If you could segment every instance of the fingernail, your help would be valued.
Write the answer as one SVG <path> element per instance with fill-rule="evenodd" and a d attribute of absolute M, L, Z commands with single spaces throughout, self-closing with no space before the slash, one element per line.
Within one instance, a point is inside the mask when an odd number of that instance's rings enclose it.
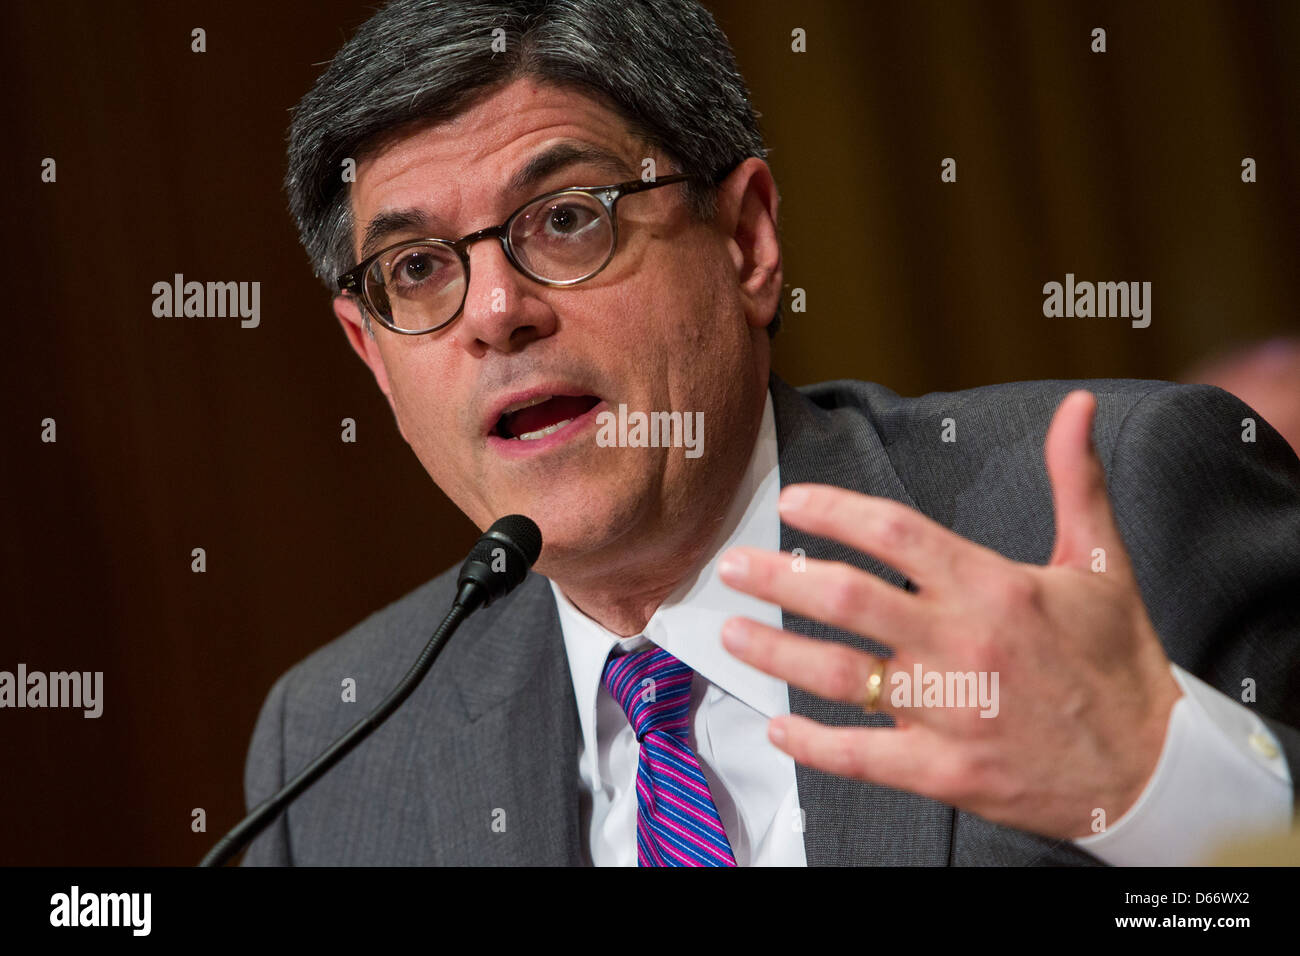
<path fill-rule="evenodd" d="M 806 487 L 798 486 L 792 486 L 785 489 L 781 494 L 779 500 L 779 509 L 793 511 L 798 509 L 804 505 L 808 499 L 810 492 Z"/>
<path fill-rule="evenodd" d="M 742 578 L 748 573 L 749 563 L 748 557 L 742 553 L 729 550 L 721 559 L 718 568 L 720 574 L 724 577 Z"/>
<path fill-rule="evenodd" d="M 774 722 L 769 728 L 769 736 L 772 742 L 779 746 L 784 744 L 786 739 L 786 732 L 783 726 Z"/>
<path fill-rule="evenodd" d="M 732 620 L 727 620 L 722 627 L 722 639 L 725 647 L 729 650 L 735 652 L 742 652 L 750 645 L 750 639 L 742 623 Z"/>

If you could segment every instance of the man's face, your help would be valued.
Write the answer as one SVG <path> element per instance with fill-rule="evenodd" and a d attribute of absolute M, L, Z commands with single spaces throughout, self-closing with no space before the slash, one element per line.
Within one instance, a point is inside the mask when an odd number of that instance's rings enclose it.
<path fill-rule="evenodd" d="M 374 322 L 375 342 L 355 332 L 355 305 L 341 298 L 335 308 L 389 400 L 403 435 L 438 486 L 482 529 L 504 514 L 524 513 L 540 524 L 546 548 L 538 568 L 549 573 L 625 551 L 655 529 L 698 513 L 698 501 L 709 499 L 718 476 L 735 474 L 748 455 L 756 423 L 752 398 L 766 385 L 766 324 L 749 321 L 736 277 L 740 259 L 725 233 L 692 217 L 681 183 L 630 196 L 618 202 L 618 247 L 602 273 L 572 288 L 547 288 L 513 269 L 496 239 L 470 246 L 470 281 L 462 314 L 447 328 L 417 336 L 399 335 Z M 614 111 L 579 93 L 524 78 L 503 87 L 454 119 L 391 139 L 360 158 L 351 194 L 356 258 L 408 238 L 455 238 L 502 221 L 520 204 L 547 191 L 571 185 L 601 185 L 640 178 L 645 152 Z M 688 459 L 683 448 L 603 447 L 597 443 L 597 415 L 621 404 L 630 411 L 704 413 L 703 456 Z M 526 163 L 563 142 L 599 147 L 618 159 L 618 167 L 585 160 L 561 166 L 512 192 L 506 185 Z M 384 235 L 361 248 L 367 227 L 379 213 L 402 209 L 422 209 L 428 222 Z M 519 414 L 509 409 L 555 395 Z M 655 155 L 659 177 L 673 172 Z"/>

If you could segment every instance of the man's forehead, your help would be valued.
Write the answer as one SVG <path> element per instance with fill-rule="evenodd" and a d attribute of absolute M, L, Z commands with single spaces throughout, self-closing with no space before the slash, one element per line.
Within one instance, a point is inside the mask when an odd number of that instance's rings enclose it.
<path fill-rule="evenodd" d="M 519 79 L 493 91 L 481 93 L 453 117 L 427 121 L 414 120 L 373 138 L 357 152 L 357 189 L 364 197 L 419 167 L 437 168 L 439 174 L 453 179 L 463 172 L 477 178 L 489 174 L 502 185 L 524 159 L 559 140 L 577 141 L 619 156 L 626 167 L 633 153 L 644 152 L 643 138 L 632 130 L 623 116 L 599 93 L 556 85 L 534 79 Z"/>

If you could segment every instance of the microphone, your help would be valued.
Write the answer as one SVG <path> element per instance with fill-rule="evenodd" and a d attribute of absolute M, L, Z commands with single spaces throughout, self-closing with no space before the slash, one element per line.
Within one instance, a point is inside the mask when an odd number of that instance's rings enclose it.
<path fill-rule="evenodd" d="M 532 520 L 522 515 L 514 514 L 500 518 L 480 537 L 460 571 L 456 603 L 474 611 L 479 605 L 487 607 L 494 600 L 507 594 L 522 581 L 540 553 L 542 545 L 540 529 Z"/>
<path fill-rule="evenodd" d="M 454 603 L 417 660 L 399 684 L 370 714 L 363 718 L 275 794 L 252 811 L 213 847 L 200 863 L 199 867 L 221 867 L 263 831 L 288 805 L 375 730 L 405 701 L 424 677 L 450 637 L 468 615 L 506 595 L 522 582 L 541 552 L 542 539 L 539 527 L 528 517 L 516 514 L 499 518 L 476 543 L 460 571 Z"/>

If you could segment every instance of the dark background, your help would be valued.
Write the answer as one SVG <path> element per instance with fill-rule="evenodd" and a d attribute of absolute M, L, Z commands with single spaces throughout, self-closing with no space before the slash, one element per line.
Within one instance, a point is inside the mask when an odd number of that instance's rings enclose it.
<path fill-rule="evenodd" d="M 401 438 L 379 390 L 347 345 L 297 242 L 281 188 L 288 111 L 373 5 L 341 0 L 295 3 L 11 3 L 0 36 L 4 249 L 8 286 L 0 481 L 6 515 L 0 669 L 104 671 L 104 716 L 92 721 L 71 710 L 0 710 L 0 864 L 191 864 L 242 814 L 242 762 L 258 709 L 273 680 L 298 659 L 461 558 L 477 531 L 432 484 Z M 1176 377 L 1196 359 L 1243 341 L 1295 332 L 1300 229 L 1299 3 L 783 3 L 731 0 L 709 4 L 733 43 L 763 124 L 779 189 L 786 282 L 807 291 L 807 312 L 787 315 L 773 361 L 793 385 L 843 376 L 876 380 L 906 395 L 1035 377 Z M 243 330 L 238 319 L 155 319 L 152 286 L 178 272 L 196 281 L 261 281 L 261 327 Z M 1152 281 L 1152 321 L 1044 318 L 1042 284 L 1077 279 Z M 957 158 L 958 183 L 940 183 L 940 160 Z M 1090 30 L 1106 27 L 1108 53 L 1090 53 Z M 1258 183 L 1240 182 L 1244 156 L 1258 161 Z M 340 442 L 342 418 L 357 420 L 358 443 Z M 57 159 L 57 183 L 40 182 L 42 158 Z M 191 53 L 191 28 L 207 30 L 207 53 Z M 792 28 L 807 30 L 807 53 L 790 52 Z M 207 573 L 190 572 L 193 547 L 206 548 Z M 57 444 L 40 442 L 43 418 L 57 420 Z M 207 833 L 191 832 L 193 808 L 207 810 Z"/>

